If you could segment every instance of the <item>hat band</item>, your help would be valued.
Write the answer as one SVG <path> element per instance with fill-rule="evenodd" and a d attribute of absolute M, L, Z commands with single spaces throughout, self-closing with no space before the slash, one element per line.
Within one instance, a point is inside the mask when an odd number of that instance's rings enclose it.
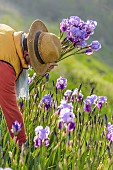
<path fill-rule="evenodd" d="M 39 37 L 41 33 L 40 31 L 36 33 L 34 41 L 34 48 L 35 54 L 38 60 L 41 64 L 45 64 L 45 63 L 42 59 L 39 53 L 38 47 L 38 43 Z"/>

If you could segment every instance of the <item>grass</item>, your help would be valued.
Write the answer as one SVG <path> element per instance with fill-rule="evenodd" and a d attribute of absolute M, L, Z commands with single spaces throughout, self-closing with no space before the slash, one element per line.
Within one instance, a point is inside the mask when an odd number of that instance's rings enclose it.
<path fill-rule="evenodd" d="M 60 131 L 58 127 L 59 118 L 58 114 L 53 114 L 56 112 L 64 93 L 68 87 L 62 91 L 58 90 L 56 92 L 55 84 L 49 82 L 44 79 L 42 83 L 37 86 L 37 88 L 32 90 L 29 101 L 23 99 L 24 105 L 23 117 L 25 124 L 27 136 L 27 141 L 26 148 L 19 149 L 14 140 L 11 139 L 7 130 L 3 115 L 0 113 L 1 118 L 0 121 L 1 126 L 0 127 L 0 145 L 1 143 L 0 152 L 0 166 L 4 167 L 10 167 L 14 170 L 47 170 L 51 169 L 52 170 L 66 170 L 68 169 L 73 170 L 77 169 L 78 170 L 86 169 L 91 170 L 95 170 L 99 169 L 104 170 L 112 169 L 113 162 L 112 161 L 112 144 L 106 139 L 105 132 L 104 128 L 107 124 L 105 117 L 104 117 L 107 106 L 103 104 L 103 108 L 100 110 L 97 109 L 90 112 L 91 113 L 84 112 L 83 106 L 83 102 L 79 102 L 75 101 L 72 103 L 75 116 L 76 127 L 74 131 L 70 132 L 66 131 L 65 125 Z M 34 131 L 36 127 L 40 125 L 44 127 L 49 126 L 50 128 L 50 133 L 49 137 L 50 143 L 48 147 L 43 145 L 35 149 L 33 140 L 35 135 Z M 54 102 L 51 109 L 47 111 L 39 107 L 40 102 L 45 94 L 51 94 Z M 39 92 L 40 95 L 36 99 L 36 92 Z M 108 121 L 112 122 L 111 116 Z M 54 83 L 57 81 L 54 78 Z M 86 93 L 84 93 L 84 100 Z M 87 88 L 85 92 L 87 92 Z"/>

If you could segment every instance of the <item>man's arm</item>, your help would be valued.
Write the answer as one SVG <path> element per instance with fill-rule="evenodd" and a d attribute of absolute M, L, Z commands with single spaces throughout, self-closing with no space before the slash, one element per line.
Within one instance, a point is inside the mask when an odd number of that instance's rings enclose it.
<path fill-rule="evenodd" d="M 17 139 L 20 145 L 25 142 L 26 142 L 26 138 L 24 124 L 22 117 L 22 115 L 18 107 L 16 99 L 16 88 L 15 81 L 16 77 L 15 72 L 13 68 L 13 67 L 6 63 L 0 61 L 0 105 L 2 109 L 9 131 L 10 132 L 11 132 L 12 124 L 14 122 L 17 120 L 20 123 L 22 123 L 22 128 L 18 135 L 17 134 Z M 12 138 L 14 136 L 10 133 L 11 134 Z"/>

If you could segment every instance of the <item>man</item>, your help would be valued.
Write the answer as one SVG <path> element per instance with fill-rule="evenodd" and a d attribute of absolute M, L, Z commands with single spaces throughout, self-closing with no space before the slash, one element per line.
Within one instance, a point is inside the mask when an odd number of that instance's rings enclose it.
<path fill-rule="evenodd" d="M 28 66 L 31 65 L 37 74 L 42 75 L 54 68 L 54 66 L 58 66 L 56 62 L 60 56 L 61 52 L 61 46 L 60 41 L 56 35 L 49 33 L 46 27 L 43 22 L 39 20 L 35 20 L 31 25 L 28 34 L 25 33 L 20 31 L 21 32 L 16 32 L 15 30 L 8 26 L 4 24 L 0 24 L 0 105 L 2 109 L 7 125 L 9 132 L 11 132 L 12 124 L 14 122 L 17 120 L 20 123 L 22 123 L 22 128 L 20 132 L 18 133 L 17 138 L 19 145 L 21 145 L 26 142 L 26 136 L 24 124 L 22 116 L 18 107 L 16 99 L 17 99 L 16 92 L 16 84 L 18 84 L 19 80 L 23 75 L 23 69 L 28 69 Z M 11 135 L 13 138 L 13 134 L 10 133 Z"/>

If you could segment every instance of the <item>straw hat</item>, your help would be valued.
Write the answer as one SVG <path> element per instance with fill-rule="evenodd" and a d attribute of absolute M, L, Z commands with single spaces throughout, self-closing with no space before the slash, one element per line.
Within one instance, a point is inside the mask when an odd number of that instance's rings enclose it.
<path fill-rule="evenodd" d="M 47 63 L 56 62 L 59 58 L 61 54 L 61 46 L 59 38 L 55 35 L 51 33 L 49 33 L 46 27 L 42 21 L 40 20 L 35 20 L 31 25 L 29 31 L 27 40 L 28 50 L 29 55 L 30 59 L 31 65 L 37 74 L 42 75 L 47 71 L 48 67 L 47 68 Z"/>

